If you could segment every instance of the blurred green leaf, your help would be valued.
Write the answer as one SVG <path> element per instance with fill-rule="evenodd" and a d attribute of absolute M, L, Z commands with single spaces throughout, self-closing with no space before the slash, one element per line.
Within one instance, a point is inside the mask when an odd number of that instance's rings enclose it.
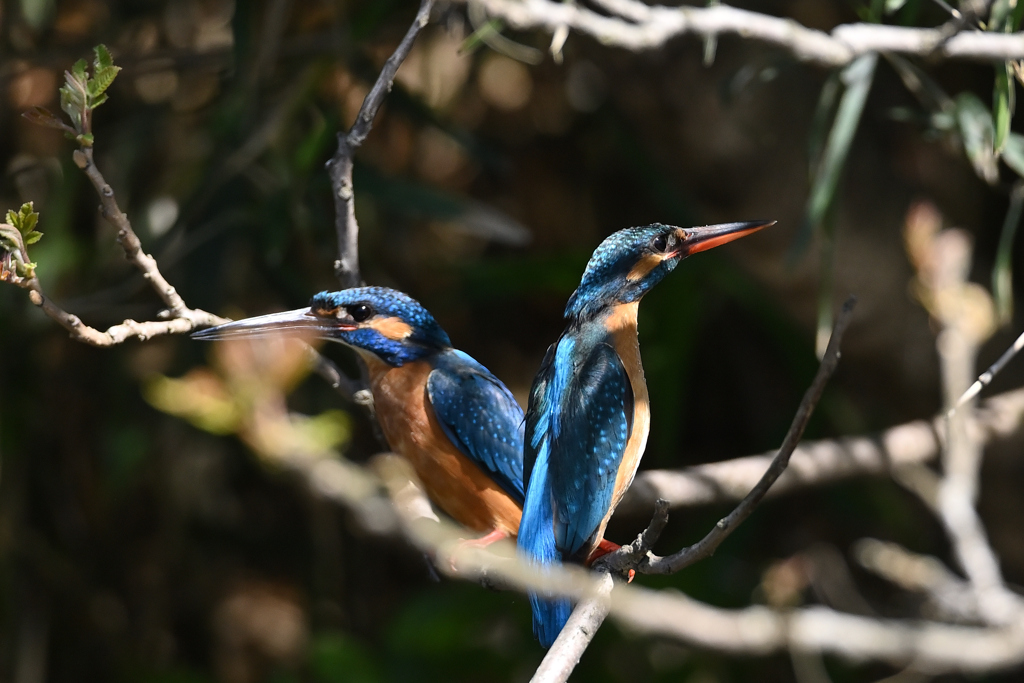
<path fill-rule="evenodd" d="M 995 67 L 995 81 L 993 99 L 994 139 L 993 147 L 996 155 L 1002 150 L 1010 131 L 1010 127 L 1015 108 L 1015 90 L 1012 69 L 1009 63 L 1002 63 Z"/>
<path fill-rule="evenodd" d="M 1024 180 L 1018 180 L 1010 196 L 1010 201 L 1004 221 L 995 260 L 992 277 L 992 285 L 995 303 L 1000 324 L 1006 326 L 1012 322 L 1013 310 L 1012 250 L 1024 207 Z"/>
<path fill-rule="evenodd" d="M 995 132 L 991 113 L 976 95 L 968 92 L 958 94 L 956 101 L 957 122 L 964 149 L 978 176 L 990 184 L 998 182 L 998 171 L 994 149 Z"/>
<path fill-rule="evenodd" d="M 992 4 L 987 27 L 989 31 L 1005 31 L 1010 25 L 1012 9 L 1018 4 L 1017 0 L 996 0 Z"/>
<path fill-rule="evenodd" d="M 833 71 L 826 80 L 822 87 L 811 123 L 808 139 L 809 178 L 812 183 L 819 166 L 821 157 L 830 128 L 830 123 L 834 117 L 836 108 L 842 89 L 842 84 L 839 71 Z"/>
<path fill-rule="evenodd" d="M 793 258 L 799 257 L 810 243 L 811 235 L 818 230 L 835 197 L 839 181 L 870 90 L 877 61 L 877 54 L 869 53 L 858 58 L 842 70 L 839 78 L 845 89 L 839 102 L 834 120 L 819 162 L 814 170 L 813 181 L 805 213 L 804 225 L 794 244 Z"/>
<path fill-rule="evenodd" d="M 1001 158 L 1018 176 L 1024 178 L 1024 136 L 1014 133 L 1010 133 L 1002 151 Z"/>

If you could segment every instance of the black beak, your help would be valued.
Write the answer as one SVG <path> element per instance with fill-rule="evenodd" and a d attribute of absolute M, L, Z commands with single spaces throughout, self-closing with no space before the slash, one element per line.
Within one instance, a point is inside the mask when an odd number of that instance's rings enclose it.
<path fill-rule="evenodd" d="M 194 332 L 190 337 L 200 340 L 218 340 L 236 338 L 256 338 L 282 335 L 312 338 L 331 338 L 335 332 L 355 329 L 355 325 L 348 325 L 336 319 L 325 319 L 313 315 L 309 308 L 305 308 L 249 318 Z"/>
<path fill-rule="evenodd" d="M 710 249 L 731 242 L 775 224 L 777 221 L 749 221 L 678 229 L 678 234 L 682 243 L 680 247 L 680 255 L 687 256 Z"/>

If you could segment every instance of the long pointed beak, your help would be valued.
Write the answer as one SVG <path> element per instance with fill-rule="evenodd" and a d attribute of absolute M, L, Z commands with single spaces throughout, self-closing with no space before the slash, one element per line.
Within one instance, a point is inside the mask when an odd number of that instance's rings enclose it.
<path fill-rule="evenodd" d="M 775 224 L 777 221 L 749 221 L 688 228 L 680 228 L 679 233 L 682 243 L 679 251 L 684 255 L 690 255 L 710 249 L 733 241 Z"/>
<path fill-rule="evenodd" d="M 353 325 L 346 325 L 340 321 L 325 319 L 312 315 L 309 308 L 294 310 L 249 318 L 194 332 L 190 337 L 200 340 L 217 340 L 233 338 L 254 338 L 283 335 L 292 336 L 301 336 L 309 338 L 330 338 L 334 332 L 354 329 Z"/>

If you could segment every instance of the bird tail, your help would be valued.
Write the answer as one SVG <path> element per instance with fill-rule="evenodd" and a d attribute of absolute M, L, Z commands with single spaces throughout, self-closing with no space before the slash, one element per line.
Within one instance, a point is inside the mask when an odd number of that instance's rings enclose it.
<path fill-rule="evenodd" d="M 561 565 L 561 555 L 555 544 L 553 511 L 550 491 L 547 485 L 547 458 L 542 456 L 537 459 L 531 474 L 517 540 L 519 552 L 533 564 L 539 567 Z M 573 605 L 568 599 L 560 598 L 554 599 L 537 594 L 530 594 L 534 633 L 541 645 L 546 648 L 551 646 L 568 619 Z"/>

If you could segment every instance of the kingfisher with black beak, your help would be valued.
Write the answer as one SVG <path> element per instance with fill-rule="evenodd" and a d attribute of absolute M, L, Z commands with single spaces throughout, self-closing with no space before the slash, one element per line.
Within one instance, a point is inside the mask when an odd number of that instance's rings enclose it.
<path fill-rule="evenodd" d="M 657 224 L 620 230 L 604 240 L 595 251 L 565 309 L 566 330 L 548 349 L 532 386 L 527 410 L 524 460 L 527 490 L 517 542 L 521 554 L 537 565 L 593 561 L 609 543 L 603 541 L 604 528 L 635 475 L 647 442 L 650 418 L 647 388 L 640 356 L 637 329 L 638 301 L 688 256 L 730 242 L 772 225 L 774 221 L 756 221 L 687 228 Z M 570 601 L 531 594 L 535 634 L 544 647 L 550 647 L 570 615 Z"/>
<path fill-rule="evenodd" d="M 523 411 L 503 383 L 469 355 L 452 347 L 449 336 L 421 304 L 399 291 L 381 287 L 362 287 L 314 295 L 309 307 L 241 320 L 194 333 L 192 338 L 210 340 L 292 334 L 338 342 L 355 350 L 367 366 L 376 414 L 389 447 L 410 461 L 431 500 L 460 524 L 486 535 L 471 542 L 482 545 L 517 534 L 524 497 L 523 470 Z"/>

